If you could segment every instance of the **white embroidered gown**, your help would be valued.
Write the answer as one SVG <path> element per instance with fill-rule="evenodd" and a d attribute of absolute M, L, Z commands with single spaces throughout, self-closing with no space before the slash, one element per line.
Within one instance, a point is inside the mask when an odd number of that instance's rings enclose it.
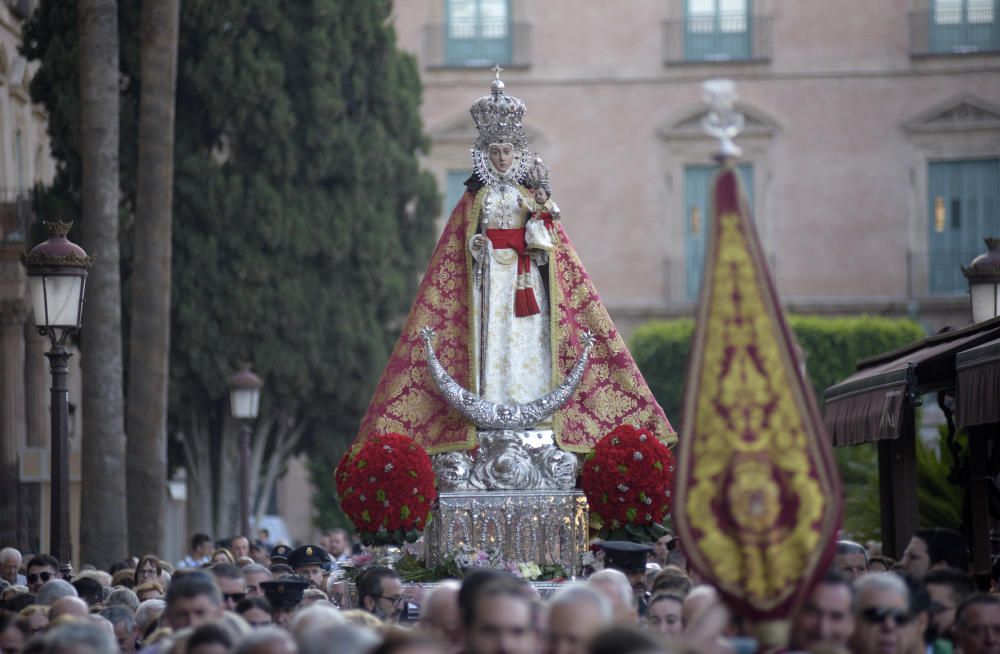
<path fill-rule="evenodd" d="M 549 323 L 550 307 L 538 267 L 533 261 L 530 268 L 530 281 L 541 313 L 517 318 L 514 313 L 514 299 L 517 277 L 517 253 L 512 249 L 493 250 L 489 266 L 489 291 L 485 357 L 485 392 L 481 388 L 478 394 L 493 402 L 508 404 L 529 402 L 551 391 L 551 344 Z M 480 220 L 481 234 L 487 229 L 511 229 L 524 227 L 528 216 L 528 210 L 524 203 L 518 204 L 519 187 L 507 185 L 501 189 L 490 185 L 484 198 Z M 473 331 L 477 355 L 482 352 L 480 346 L 481 291 L 474 286 L 474 320 Z"/>

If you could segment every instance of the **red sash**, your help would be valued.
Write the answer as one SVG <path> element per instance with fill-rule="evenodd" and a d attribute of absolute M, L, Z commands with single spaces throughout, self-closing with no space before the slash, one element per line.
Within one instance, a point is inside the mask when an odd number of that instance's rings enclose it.
<path fill-rule="evenodd" d="M 541 313 L 530 282 L 530 271 L 531 261 L 527 251 L 524 227 L 515 229 L 487 229 L 486 234 L 495 249 L 512 249 L 518 253 L 518 263 L 515 294 L 514 311 L 515 317 L 524 317 Z"/>

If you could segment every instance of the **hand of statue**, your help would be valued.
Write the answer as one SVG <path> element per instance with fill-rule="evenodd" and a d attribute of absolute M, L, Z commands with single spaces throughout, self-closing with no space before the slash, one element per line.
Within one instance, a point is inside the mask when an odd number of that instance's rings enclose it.
<path fill-rule="evenodd" d="M 490 247 L 490 241 L 484 234 L 475 234 L 470 240 L 468 246 L 469 251 L 473 258 L 477 261 L 481 260 L 484 256 L 488 255 Z"/>

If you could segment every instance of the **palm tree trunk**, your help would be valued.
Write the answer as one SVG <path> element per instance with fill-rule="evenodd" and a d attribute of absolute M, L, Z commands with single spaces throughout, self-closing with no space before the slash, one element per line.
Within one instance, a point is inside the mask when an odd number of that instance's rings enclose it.
<path fill-rule="evenodd" d="M 80 561 L 103 567 L 126 557 L 127 525 L 125 493 L 125 444 L 122 386 L 121 293 L 119 262 L 119 232 L 118 209 L 119 183 L 119 51 L 117 7 L 115 0 L 79 0 L 78 13 L 80 72 L 80 117 L 82 245 L 91 254 L 96 255 L 96 262 L 88 277 L 81 358 L 83 420 Z"/>
<path fill-rule="evenodd" d="M 179 0 L 143 0 L 141 21 L 141 86 L 133 273 L 131 279 L 131 323 L 129 331 L 129 364 L 127 418 L 127 473 L 129 538 L 130 552 L 136 554 L 162 551 L 166 482 L 166 433 L 170 332 L 171 242 L 174 124 Z"/>

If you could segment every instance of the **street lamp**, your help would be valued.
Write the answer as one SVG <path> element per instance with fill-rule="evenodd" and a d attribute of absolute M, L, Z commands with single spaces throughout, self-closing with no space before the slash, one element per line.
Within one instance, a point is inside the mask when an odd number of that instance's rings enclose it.
<path fill-rule="evenodd" d="M 252 421 L 257 418 L 259 406 L 260 390 L 263 384 L 262 380 L 250 370 L 249 364 L 245 364 L 230 380 L 230 401 L 232 417 L 240 421 L 241 449 L 241 470 L 240 477 L 241 485 L 240 512 L 242 535 L 250 539 L 249 513 L 250 509 L 250 443 L 252 431 Z"/>
<path fill-rule="evenodd" d="M 977 323 L 994 318 L 1000 314 L 1000 238 L 986 237 L 985 242 L 989 251 L 976 257 L 968 267 L 962 267 L 962 271 L 968 282 L 972 307 L 973 323 Z"/>
<path fill-rule="evenodd" d="M 93 264 L 93 259 L 80 247 L 66 239 L 73 222 L 44 222 L 50 238 L 20 257 L 27 272 L 35 323 L 41 334 L 50 336 L 51 350 L 44 355 L 49 359 L 52 379 L 50 415 L 51 422 L 50 501 L 50 550 L 62 563 L 71 560 L 71 544 L 69 534 L 68 388 L 67 384 L 68 360 L 71 355 L 65 348 L 66 337 L 80 330 L 88 267 Z"/>

